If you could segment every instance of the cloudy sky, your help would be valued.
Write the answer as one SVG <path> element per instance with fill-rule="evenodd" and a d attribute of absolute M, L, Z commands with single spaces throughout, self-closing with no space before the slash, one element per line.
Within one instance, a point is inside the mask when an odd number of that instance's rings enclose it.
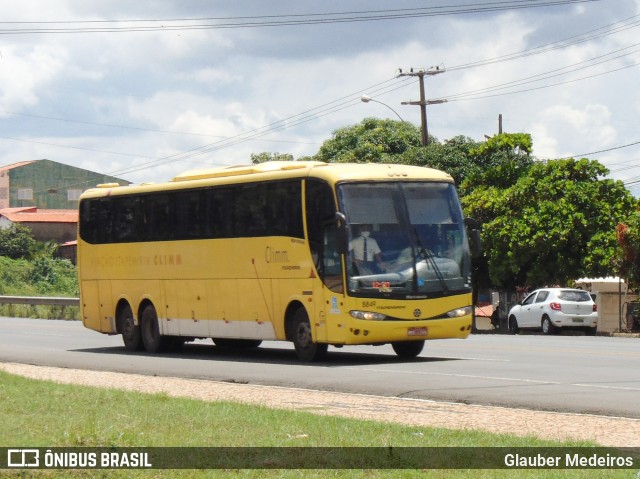
<path fill-rule="evenodd" d="M 397 76 L 398 70 L 442 68 L 444 73 L 426 77 L 427 100 L 448 99 L 428 107 L 428 132 L 442 141 L 461 134 L 479 140 L 498 132 L 498 116 L 502 114 L 504 131 L 532 133 L 537 158 L 555 158 L 580 155 L 601 161 L 637 195 L 640 191 L 640 0 L 506 0 L 490 2 L 475 0 L 327 0 L 320 2 L 292 0 L 182 0 L 178 1 L 4 0 L 0 25 L 0 165 L 44 158 L 126 178 L 132 182 L 163 181 L 191 168 L 248 163 L 251 153 L 276 152 L 298 156 L 314 154 L 333 131 L 371 117 L 398 119 L 393 109 L 405 120 L 420 125 L 419 107 L 400 103 L 419 99 L 418 79 Z M 365 94 L 382 103 L 362 103 L 359 98 Z"/>

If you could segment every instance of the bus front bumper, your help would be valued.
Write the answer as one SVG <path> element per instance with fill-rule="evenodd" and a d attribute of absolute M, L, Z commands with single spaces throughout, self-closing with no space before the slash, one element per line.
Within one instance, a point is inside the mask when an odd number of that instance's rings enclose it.
<path fill-rule="evenodd" d="M 471 315 L 458 318 L 452 318 L 433 320 L 418 320 L 370 321 L 353 319 L 343 326 L 347 328 L 344 344 L 350 345 L 361 344 L 369 344 L 438 339 L 459 338 L 465 338 L 470 334 L 472 327 L 472 318 Z"/>

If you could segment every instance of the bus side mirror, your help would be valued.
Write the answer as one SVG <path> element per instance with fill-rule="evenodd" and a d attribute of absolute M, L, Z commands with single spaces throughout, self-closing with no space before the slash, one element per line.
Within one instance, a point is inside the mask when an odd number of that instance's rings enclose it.
<path fill-rule="evenodd" d="M 336 212 L 335 217 L 337 223 L 336 228 L 336 248 L 338 254 L 343 255 L 348 252 L 348 227 L 345 215 L 339 212 Z"/>
<path fill-rule="evenodd" d="M 473 258 L 477 258 L 481 256 L 482 252 L 482 249 L 480 233 L 480 225 L 478 221 L 472 218 L 465 218 L 464 222 L 466 227 L 467 227 L 471 254 Z"/>

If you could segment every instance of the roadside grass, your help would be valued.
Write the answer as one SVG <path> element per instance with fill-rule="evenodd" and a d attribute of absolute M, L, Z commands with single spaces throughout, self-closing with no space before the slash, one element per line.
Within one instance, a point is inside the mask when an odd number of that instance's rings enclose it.
<path fill-rule="evenodd" d="M 2 447 L 242 447 L 470 447 L 514 447 L 594 446 L 585 442 L 555 442 L 475 431 L 460 431 L 437 428 L 412 427 L 380 422 L 349 419 L 225 402 L 210 402 L 170 397 L 165 394 L 145 394 L 40 381 L 0 372 L 0 434 Z M 362 470 L 355 469 L 335 470 L 293 470 L 281 469 L 247 470 L 22 470 L 0 470 L 1 478 L 174 478 L 220 478 L 224 477 L 269 478 L 327 477 L 346 478 L 506 478 L 511 477 L 534 478 L 580 478 L 586 475 L 607 478 L 634 478 L 637 471 L 627 470 Z"/>
<path fill-rule="evenodd" d="M 76 267 L 66 260 L 40 255 L 33 259 L 13 259 L 0 255 L 0 295 L 11 296 L 43 296 L 78 297 L 79 293 Z M 79 308 L 74 306 L 38 306 L 6 304 L 0 306 L 0 316 L 51 319 L 60 319 L 75 320 L 80 319 Z"/>
<path fill-rule="evenodd" d="M 49 319 L 80 320 L 79 306 L 62 306 L 56 305 L 52 306 L 40 305 L 35 306 L 31 305 L 11 304 L 0 305 L 0 316 L 23 318 L 42 319 Z"/>

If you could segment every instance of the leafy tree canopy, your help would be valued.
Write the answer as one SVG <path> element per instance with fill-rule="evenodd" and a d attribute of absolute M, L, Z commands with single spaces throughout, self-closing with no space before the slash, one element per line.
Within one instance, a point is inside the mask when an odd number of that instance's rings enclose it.
<path fill-rule="evenodd" d="M 456 184 L 463 187 L 463 193 L 482 181 L 488 184 L 496 184 L 499 178 L 505 187 L 511 184 L 534 162 L 531 157 L 532 143 L 530 135 L 521 133 L 497 135 L 486 142 L 477 142 L 465 136 L 458 136 L 442 142 L 431 136 L 429 144 L 425 147 L 421 145 L 421 133 L 418 127 L 410 123 L 372 118 L 367 118 L 358 124 L 336 130 L 331 139 L 325 141 L 313 159 L 326 162 L 385 163 L 397 163 L 436 168 L 447 172 L 453 177 Z"/>
<path fill-rule="evenodd" d="M 507 287 L 530 285 L 566 284 L 568 280 L 584 276 L 600 276 L 615 273 L 616 244 L 615 227 L 632 210 L 635 200 L 621 182 L 601 178 L 609 172 L 598 161 L 567 159 L 535 164 L 509 188 L 492 187 L 478 188 L 462 199 L 467 215 L 481 219 L 483 223 L 483 243 L 491 277 L 494 284 Z"/>
<path fill-rule="evenodd" d="M 0 256 L 6 256 L 13 259 L 24 258 L 30 258 L 36 249 L 36 242 L 33 237 L 30 229 L 17 223 L 13 223 L 11 226 L 5 229 L 0 229 Z"/>
<path fill-rule="evenodd" d="M 534 161 L 531 156 L 532 148 L 532 140 L 530 134 L 520 133 L 504 133 L 492 137 L 473 148 L 469 151 L 470 159 L 474 166 L 465 177 L 465 181 L 461 185 L 464 194 L 480 186 L 488 186 L 506 188 L 512 185 L 529 170 Z"/>
<path fill-rule="evenodd" d="M 293 161 L 294 159 L 293 154 L 283 154 L 275 152 L 276 153 L 266 152 L 256 154 L 252 154 L 250 156 L 252 164 L 257 164 L 266 162 L 271 161 Z"/>
<path fill-rule="evenodd" d="M 314 159 L 320 161 L 330 162 L 377 163 L 388 163 L 396 161 L 398 157 L 413 147 L 419 147 L 421 143 L 420 130 L 413 124 L 391 120 L 384 120 L 373 118 L 366 118 L 361 123 L 334 131 L 332 138 L 324 142 Z"/>
<path fill-rule="evenodd" d="M 622 249 L 621 260 L 621 274 L 627 278 L 631 284 L 636 287 L 640 286 L 640 209 L 636 208 L 634 212 L 623 222 L 616 227 L 616 233 L 618 242 Z"/>

